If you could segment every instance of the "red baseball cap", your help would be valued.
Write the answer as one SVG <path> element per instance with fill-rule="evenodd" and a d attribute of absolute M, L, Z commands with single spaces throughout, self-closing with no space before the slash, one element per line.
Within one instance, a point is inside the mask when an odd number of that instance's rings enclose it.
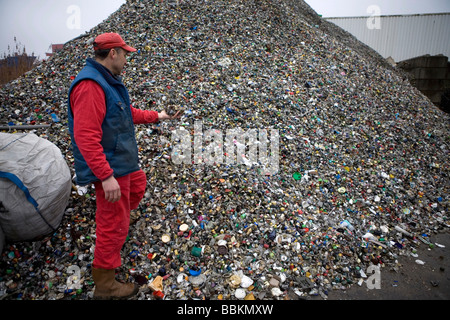
<path fill-rule="evenodd" d="M 115 48 L 119 47 L 127 51 L 131 52 L 135 52 L 138 50 L 134 48 L 127 45 L 120 35 L 116 33 L 104 33 L 100 35 L 95 38 L 94 43 L 94 50 Z"/>

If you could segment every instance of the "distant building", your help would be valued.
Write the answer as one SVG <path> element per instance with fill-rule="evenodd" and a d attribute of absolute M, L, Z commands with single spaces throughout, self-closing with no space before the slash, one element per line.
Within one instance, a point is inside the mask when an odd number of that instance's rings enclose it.
<path fill-rule="evenodd" d="M 50 57 L 54 54 L 62 50 L 64 45 L 65 44 L 52 44 L 51 47 L 51 51 L 52 49 L 51 53 L 46 53 L 47 58 L 48 57 Z"/>
<path fill-rule="evenodd" d="M 332 17 L 324 19 L 340 27 L 350 33 L 362 42 L 372 48 L 385 58 L 390 58 L 397 62 L 425 55 L 437 55 L 441 54 L 450 58 L 450 13 L 440 13 L 438 14 L 396 15 L 388 16 L 354 17 Z"/>
<path fill-rule="evenodd" d="M 6 67 L 10 67 L 17 68 L 22 64 L 26 66 L 27 68 L 31 68 L 37 57 L 36 56 L 20 55 L 16 54 L 15 56 L 9 56 L 4 59 L 0 59 L 0 65 Z"/>
<path fill-rule="evenodd" d="M 434 14 L 399 15 L 387 16 L 323 18 L 340 27 L 354 36 L 359 40 L 373 49 L 390 62 L 407 72 L 411 78 L 411 83 L 415 86 L 435 104 L 445 111 L 450 112 L 449 102 L 450 80 L 450 64 L 448 60 L 450 56 L 450 13 Z"/>
<path fill-rule="evenodd" d="M 3 59 L 0 59 L 0 85 L 5 84 L 19 77 L 19 76 L 32 69 L 37 57 L 33 55 L 34 56 L 28 56 L 26 53 L 22 54 L 17 54 L 17 53 L 13 56 L 8 56 Z"/>

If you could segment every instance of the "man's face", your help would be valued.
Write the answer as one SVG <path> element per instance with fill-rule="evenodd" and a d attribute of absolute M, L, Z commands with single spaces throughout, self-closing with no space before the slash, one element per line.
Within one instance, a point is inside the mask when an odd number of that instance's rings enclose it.
<path fill-rule="evenodd" d="M 111 70 L 114 75 L 120 75 L 122 72 L 124 67 L 127 62 L 127 56 L 129 53 L 128 51 L 118 48 L 120 49 L 111 49 L 111 53 L 112 61 Z"/>

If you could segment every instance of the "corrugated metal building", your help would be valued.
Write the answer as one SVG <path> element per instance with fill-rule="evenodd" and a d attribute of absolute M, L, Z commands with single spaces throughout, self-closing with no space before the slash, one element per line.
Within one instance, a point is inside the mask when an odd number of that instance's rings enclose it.
<path fill-rule="evenodd" d="M 428 54 L 433 55 L 441 54 L 450 58 L 450 13 L 442 13 L 440 14 L 398 15 L 388 16 L 354 17 L 347 17 L 325 18 L 324 19 L 335 24 L 353 35 L 359 40 L 372 48 L 385 58 L 391 57 L 395 62 L 401 61 Z"/>

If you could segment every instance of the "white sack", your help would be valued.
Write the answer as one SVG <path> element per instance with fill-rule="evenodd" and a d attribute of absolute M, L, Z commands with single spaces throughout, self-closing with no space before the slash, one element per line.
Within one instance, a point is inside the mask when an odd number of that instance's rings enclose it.
<path fill-rule="evenodd" d="M 25 192 L 8 178 L 0 177 L 0 200 L 5 210 L 0 213 L 0 225 L 7 240 L 16 241 L 29 241 L 49 234 L 57 229 L 60 223 L 69 199 L 72 185 L 70 170 L 58 147 L 49 141 L 32 134 L 14 134 L 0 133 L 0 174 L 6 173 L 15 175 L 29 192 L 30 197 L 37 203 L 37 209 L 30 201 Z"/>

